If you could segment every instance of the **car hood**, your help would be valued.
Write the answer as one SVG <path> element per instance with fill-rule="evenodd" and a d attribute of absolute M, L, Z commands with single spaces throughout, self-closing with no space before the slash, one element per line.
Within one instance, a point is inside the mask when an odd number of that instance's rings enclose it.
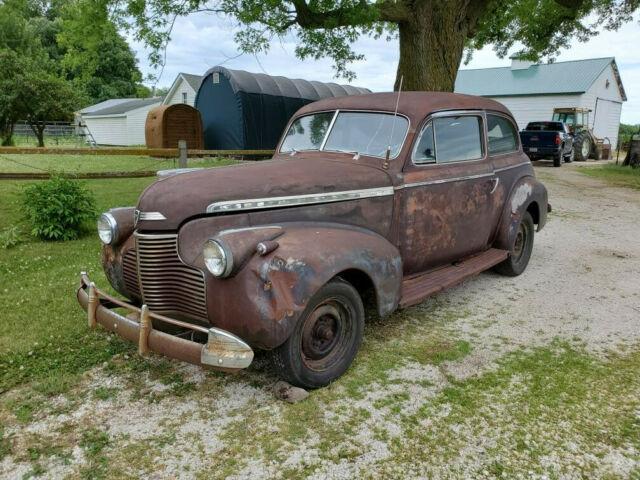
<path fill-rule="evenodd" d="M 142 230 L 175 230 L 186 218 L 207 214 L 207 207 L 214 202 L 328 193 L 390 186 L 391 181 L 387 173 L 381 169 L 351 161 L 340 161 L 296 155 L 290 159 L 281 159 L 212 168 L 171 176 L 155 182 L 144 191 L 139 200 L 137 208 L 141 213 L 138 228 Z M 161 220 L 148 220 L 149 213 Z"/>

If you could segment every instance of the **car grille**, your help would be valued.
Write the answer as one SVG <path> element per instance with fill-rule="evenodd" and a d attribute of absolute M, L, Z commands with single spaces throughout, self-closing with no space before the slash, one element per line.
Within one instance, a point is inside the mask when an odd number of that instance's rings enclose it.
<path fill-rule="evenodd" d="M 150 235 L 136 234 L 136 244 L 138 256 L 138 273 L 143 301 L 152 312 L 168 314 L 180 314 L 188 317 L 206 322 L 207 318 L 204 276 L 202 272 L 192 267 L 185 265 L 179 258 L 177 248 L 177 235 Z"/>
<path fill-rule="evenodd" d="M 128 249 L 123 258 L 123 274 L 125 287 L 129 293 L 140 297 L 140 293 L 137 272 L 137 255 L 135 249 Z"/>

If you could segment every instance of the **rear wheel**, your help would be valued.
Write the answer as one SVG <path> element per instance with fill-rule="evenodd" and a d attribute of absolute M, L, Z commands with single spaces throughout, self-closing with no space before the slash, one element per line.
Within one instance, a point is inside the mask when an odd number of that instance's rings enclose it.
<path fill-rule="evenodd" d="M 303 388 L 317 388 L 325 386 L 340 377 L 349 367 L 356 355 L 362 340 L 364 325 L 364 309 L 362 301 L 356 289 L 349 283 L 337 277 L 325 285 L 313 296 L 291 335 L 282 345 L 271 352 L 272 363 L 279 374 L 290 383 Z"/>
<path fill-rule="evenodd" d="M 534 240 L 534 235 L 535 229 L 533 219 L 529 212 L 525 212 L 518 229 L 513 249 L 510 253 L 508 258 L 494 267 L 495 272 L 508 276 L 519 276 L 526 268 L 531 256 Z"/>
<path fill-rule="evenodd" d="M 561 167 L 563 159 L 563 155 L 561 150 L 560 152 L 553 157 L 553 166 L 556 167 Z"/>
<path fill-rule="evenodd" d="M 591 152 L 592 144 L 591 138 L 587 132 L 582 132 L 575 137 L 573 148 L 575 152 L 575 161 L 587 161 Z"/>

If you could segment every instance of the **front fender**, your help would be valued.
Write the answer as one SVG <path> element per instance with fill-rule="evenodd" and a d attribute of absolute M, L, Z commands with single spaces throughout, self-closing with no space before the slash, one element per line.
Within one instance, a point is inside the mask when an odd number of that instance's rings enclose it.
<path fill-rule="evenodd" d="M 543 228 L 546 223 L 547 213 L 548 197 L 546 187 L 533 176 L 525 176 L 518 180 L 514 185 L 505 203 L 498 229 L 494 246 L 498 248 L 510 251 L 514 248 L 515 241 L 519 226 L 522 218 L 527 211 L 530 211 L 537 226 L 538 231 Z"/>
<path fill-rule="evenodd" d="M 399 300 L 402 277 L 402 265 L 398 250 L 382 236 L 362 228 L 336 224 L 307 224 L 294 223 L 280 225 L 282 230 L 275 240 L 277 248 L 262 256 L 252 248 L 250 257 L 243 262 L 243 266 L 230 278 L 218 279 L 205 272 L 207 291 L 207 304 L 211 325 L 227 330 L 239 336 L 254 346 L 262 348 L 274 348 L 284 342 L 292 331 L 312 296 L 325 284 L 337 275 L 348 270 L 356 270 L 366 275 L 374 286 L 378 310 L 381 315 L 388 314 L 395 309 Z M 193 265 L 206 272 L 200 256 Z"/>

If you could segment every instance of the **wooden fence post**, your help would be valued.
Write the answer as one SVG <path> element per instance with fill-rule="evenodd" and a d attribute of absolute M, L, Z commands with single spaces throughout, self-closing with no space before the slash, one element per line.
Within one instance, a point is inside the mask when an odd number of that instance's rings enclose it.
<path fill-rule="evenodd" d="M 179 140 L 178 142 L 179 158 L 179 168 L 186 168 L 187 166 L 187 144 L 185 140 Z"/>

